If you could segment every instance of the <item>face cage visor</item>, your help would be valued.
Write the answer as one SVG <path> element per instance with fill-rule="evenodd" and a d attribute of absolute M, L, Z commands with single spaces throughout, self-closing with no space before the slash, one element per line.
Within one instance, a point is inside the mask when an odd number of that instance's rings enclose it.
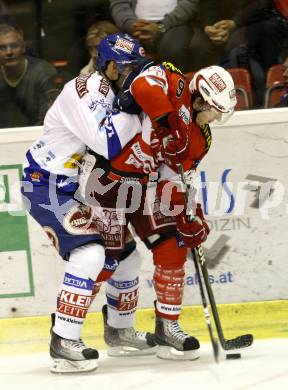
<path fill-rule="evenodd" d="M 125 72 L 127 68 L 128 67 L 130 66 L 132 68 L 136 66 L 137 66 L 140 61 L 141 60 L 133 60 L 129 61 L 115 61 L 117 65 L 118 72 L 121 74 Z"/>

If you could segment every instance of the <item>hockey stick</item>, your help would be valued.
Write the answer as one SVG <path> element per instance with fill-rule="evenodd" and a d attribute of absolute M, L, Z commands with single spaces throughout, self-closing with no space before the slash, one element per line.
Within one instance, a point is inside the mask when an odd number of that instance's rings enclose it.
<path fill-rule="evenodd" d="M 200 244 L 198 247 L 192 250 L 192 254 L 193 258 L 198 257 L 199 262 L 209 300 L 218 336 L 223 350 L 230 350 L 243 348 L 251 346 L 253 342 L 253 335 L 249 334 L 241 335 L 233 339 L 225 339 L 221 323 L 216 304 L 214 296 L 209 280 L 209 275 L 207 270 L 206 261 L 203 249 Z"/>
<path fill-rule="evenodd" d="M 210 340 L 212 345 L 214 358 L 217 364 L 218 362 L 219 352 L 219 348 L 217 340 L 214 337 L 211 324 L 211 319 L 206 297 L 204 290 L 201 276 L 199 267 L 198 260 L 192 253 L 194 263 L 197 277 L 198 277 L 198 280 L 200 292 L 202 303 L 204 314 L 205 319 L 207 324 Z"/>
<path fill-rule="evenodd" d="M 219 352 L 219 348 L 218 343 L 213 334 L 212 326 L 211 323 L 211 319 L 209 310 L 205 293 L 203 286 L 200 270 L 198 262 L 198 258 L 195 256 L 193 256 L 193 252 L 191 250 L 196 272 L 196 273 L 198 280 L 203 309 L 206 322 L 210 339 L 212 345 L 214 358 L 216 363 L 218 363 Z M 179 176 L 181 177 L 182 184 L 184 184 L 185 188 L 184 197 L 185 203 L 187 206 L 188 202 L 188 196 L 187 189 L 188 189 L 186 184 L 185 179 L 183 168 L 181 164 L 176 164 Z"/>
<path fill-rule="evenodd" d="M 206 261 L 203 249 L 200 244 L 199 246 L 191 251 L 196 270 L 196 273 L 200 281 L 199 273 L 197 270 L 199 271 L 199 267 L 198 263 L 200 263 L 201 271 L 208 296 L 217 332 L 221 345 L 224 350 L 230 350 L 243 348 L 248 347 L 253 343 L 253 334 L 247 334 L 239 336 L 233 339 L 226 339 L 224 336 L 223 330 L 217 308 L 214 296 L 209 280 L 209 275 L 207 270 Z M 178 173 L 185 188 L 184 197 L 188 212 L 189 211 L 188 200 L 188 186 L 186 182 L 183 167 L 181 163 L 176 164 Z M 203 303 L 204 310 L 206 309 Z M 190 218 L 192 217 L 190 212 Z M 200 291 L 201 289 L 200 285 L 199 283 Z M 201 295 L 202 298 L 202 292 Z"/>

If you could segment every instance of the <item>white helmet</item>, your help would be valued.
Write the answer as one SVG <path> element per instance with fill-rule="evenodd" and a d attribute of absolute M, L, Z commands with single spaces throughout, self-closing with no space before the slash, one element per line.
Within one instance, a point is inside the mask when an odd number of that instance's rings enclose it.
<path fill-rule="evenodd" d="M 200 93 L 203 99 L 210 107 L 210 109 L 219 113 L 217 120 L 219 123 L 223 123 L 227 121 L 229 117 L 233 114 L 235 106 L 237 102 L 234 82 L 230 74 L 222 67 L 216 65 L 204 68 L 196 72 L 189 85 L 189 87 L 191 94 Z"/>

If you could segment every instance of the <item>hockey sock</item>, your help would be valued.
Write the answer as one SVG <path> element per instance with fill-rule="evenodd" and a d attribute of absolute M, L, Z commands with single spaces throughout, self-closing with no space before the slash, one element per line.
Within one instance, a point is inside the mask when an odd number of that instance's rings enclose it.
<path fill-rule="evenodd" d="M 141 260 L 138 252 L 135 249 L 128 257 L 120 262 L 118 267 L 111 278 L 107 282 L 106 292 L 108 311 L 108 325 L 117 328 L 126 328 L 134 326 L 134 321 L 138 300 L 139 278 L 139 273 L 141 264 Z"/>
<path fill-rule="evenodd" d="M 155 267 L 153 279 L 154 283 L 154 288 L 157 296 L 156 309 L 156 314 L 160 317 L 172 320 L 178 320 L 181 310 L 183 293 L 184 285 L 184 277 L 185 275 L 183 266 L 179 268 L 173 269 L 168 269 L 159 265 Z"/>
<path fill-rule="evenodd" d="M 178 320 L 181 310 L 184 285 L 184 278 L 185 274 L 184 269 L 187 253 L 187 248 L 179 248 L 178 243 L 175 237 L 171 237 L 152 249 L 155 268 L 153 279 L 155 292 L 157 297 L 156 308 L 156 314 L 161 317 L 172 320 Z"/>
<path fill-rule="evenodd" d="M 93 294 L 94 282 L 103 268 L 105 260 L 105 250 L 101 245 L 93 243 L 74 249 L 71 253 L 69 261 L 66 266 L 63 283 L 60 292 L 56 314 L 55 323 L 53 330 L 56 334 L 66 339 L 79 340 L 80 336 L 81 328 L 83 324 L 88 310 L 93 300 Z"/>

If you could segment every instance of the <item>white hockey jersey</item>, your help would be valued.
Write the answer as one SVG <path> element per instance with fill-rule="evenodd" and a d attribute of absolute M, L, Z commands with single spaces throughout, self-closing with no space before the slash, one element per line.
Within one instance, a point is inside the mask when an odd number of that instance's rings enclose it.
<path fill-rule="evenodd" d="M 65 191 L 74 191 L 77 187 L 78 171 L 79 163 L 86 150 L 86 145 L 98 154 L 108 159 L 116 157 L 122 149 L 137 133 L 141 132 L 141 124 L 138 116 L 112 110 L 112 104 L 115 95 L 108 81 L 98 72 L 85 75 L 81 75 L 67 83 L 63 90 L 47 113 L 44 122 L 44 134 L 32 144 L 26 155 L 26 160 L 24 164 L 24 178 L 36 185 L 47 185 L 51 183 Z"/>

